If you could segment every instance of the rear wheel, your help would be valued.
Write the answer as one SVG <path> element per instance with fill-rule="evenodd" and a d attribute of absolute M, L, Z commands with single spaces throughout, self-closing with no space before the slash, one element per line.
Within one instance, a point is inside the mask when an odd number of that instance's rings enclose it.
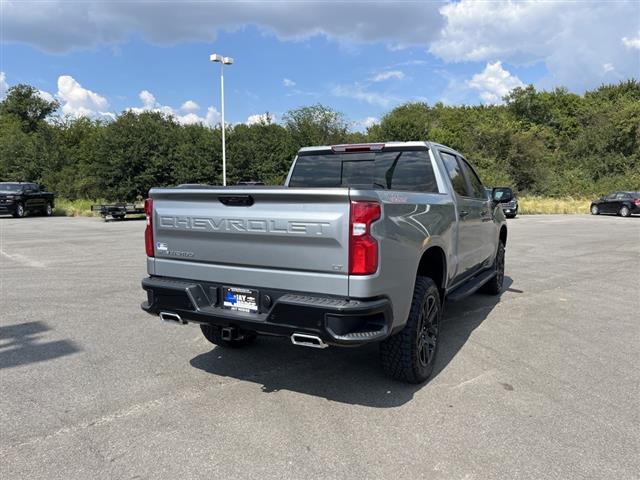
<path fill-rule="evenodd" d="M 47 202 L 44 212 L 45 215 L 48 216 L 52 216 L 53 212 L 53 208 L 50 202 Z"/>
<path fill-rule="evenodd" d="M 481 291 L 488 294 L 497 295 L 501 293 L 503 286 L 504 278 L 505 256 L 505 251 L 504 244 L 500 240 L 494 264 L 496 275 L 490 280 L 482 286 Z"/>
<path fill-rule="evenodd" d="M 380 356 L 383 369 L 389 375 L 399 380 L 411 383 L 422 383 L 428 379 L 433 370 L 437 352 L 441 315 L 441 306 L 439 290 L 433 280 L 427 277 L 417 277 L 413 295 L 412 305 L 406 325 L 402 331 L 384 340 L 380 345 Z"/>
<path fill-rule="evenodd" d="M 13 214 L 14 217 L 19 218 L 23 218 L 26 214 L 26 212 L 23 204 L 22 203 L 18 203 Z"/>
<path fill-rule="evenodd" d="M 243 333 L 241 337 L 231 340 L 226 340 L 221 337 L 221 329 L 218 327 L 210 325 L 201 325 L 201 330 L 206 339 L 213 344 L 223 347 L 238 348 L 246 346 L 254 342 L 256 338 L 256 334 Z"/>
<path fill-rule="evenodd" d="M 599 212 L 599 207 L 596 205 L 592 205 L 591 208 L 591 214 L 594 215 L 599 215 L 600 211 Z"/>
<path fill-rule="evenodd" d="M 624 205 L 620 208 L 619 212 L 619 215 L 623 217 L 628 217 L 631 215 L 630 210 L 626 205 Z"/>

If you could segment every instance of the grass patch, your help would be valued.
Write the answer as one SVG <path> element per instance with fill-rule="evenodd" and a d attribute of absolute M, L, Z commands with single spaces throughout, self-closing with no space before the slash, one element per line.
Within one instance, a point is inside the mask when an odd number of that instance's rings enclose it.
<path fill-rule="evenodd" d="M 518 214 L 587 214 L 589 211 L 591 199 L 578 199 L 569 197 L 563 198 L 555 198 L 535 196 L 523 196 L 518 197 L 519 207 Z M 103 199 L 95 200 L 90 200 L 82 199 L 78 200 L 56 199 L 55 204 L 55 215 L 60 216 L 85 216 L 89 217 L 96 216 L 100 216 L 91 212 L 91 206 L 95 204 L 110 203 Z"/>
<path fill-rule="evenodd" d="M 106 200 L 86 200 L 88 199 L 71 200 L 59 198 L 55 198 L 55 216 L 69 216 L 73 217 L 82 216 L 90 217 L 95 216 L 100 216 L 91 212 L 91 206 L 95 204 L 106 203 Z"/>
<path fill-rule="evenodd" d="M 591 199 L 578 199 L 569 197 L 561 198 L 555 198 L 535 196 L 522 196 L 518 198 L 519 207 L 518 214 L 588 214 L 590 210 Z"/>

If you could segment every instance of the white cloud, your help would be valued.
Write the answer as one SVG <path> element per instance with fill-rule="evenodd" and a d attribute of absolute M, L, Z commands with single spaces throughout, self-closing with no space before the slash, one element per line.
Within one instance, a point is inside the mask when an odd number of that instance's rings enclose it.
<path fill-rule="evenodd" d="M 296 85 L 296 82 L 287 78 L 284 78 L 283 81 L 283 85 L 286 87 L 292 87 Z"/>
<path fill-rule="evenodd" d="M 192 100 L 188 100 L 184 102 L 180 108 L 183 111 L 187 113 L 193 113 L 197 112 L 200 108 L 198 104 L 194 101 Z"/>
<path fill-rule="evenodd" d="M 603 72 L 606 73 L 616 70 L 615 69 L 612 63 L 604 63 L 602 66 Z"/>
<path fill-rule="evenodd" d="M 192 100 L 188 100 L 183 103 L 179 109 L 175 109 L 172 107 L 160 104 L 152 93 L 147 90 L 144 90 L 139 93 L 139 97 L 142 103 L 142 107 L 132 107 L 127 109 L 135 113 L 152 112 L 158 112 L 167 115 L 173 116 L 177 122 L 184 125 L 200 123 L 209 126 L 214 126 L 220 123 L 222 117 L 214 107 L 208 107 L 206 115 L 203 117 L 195 113 L 201 109 L 198 104 Z"/>
<path fill-rule="evenodd" d="M 639 57 L 629 49 L 620 48 L 621 34 L 636 32 L 638 19 L 638 3 L 633 1 L 605 2 L 540 2 L 529 0 L 518 2 L 477 2 L 469 0 L 462 0 L 441 7 L 441 12 L 447 21 L 439 39 L 430 46 L 430 52 L 449 62 L 485 61 L 492 62 L 499 60 L 517 65 L 543 63 L 549 73 L 539 85 L 545 88 L 561 85 L 577 90 L 595 87 L 602 82 L 602 61 L 605 57 L 609 63 L 616 66 L 616 72 L 608 72 L 612 80 L 618 75 L 637 78 L 640 67 Z"/>
<path fill-rule="evenodd" d="M 169 2 L 159 0 L 142 2 L 107 2 L 96 0 L 79 2 L 60 1 L 35 1 L 3 2 L 3 41 L 28 43 L 46 51 L 62 52 L 77 48 L 89 48 L 98 44 L 123 43 L 136 34 L 154 43 L 169 44 L 184 41 L 214 41 L 218 30 L 234 31 L 246 25 L 254 25 L 265 31 L 273 33 L 282 40 L 299 40 L 320 35 L 343 42 L 381 42 L 406 46 L 427 44 L 437 36 L 443 20 L 438 10 L 440 4 L 429 2 L 404 3 L 400 8 L 392 2 L 367 3 L 365 7 L 359 2 L 333 2 L 330 7 L 322 0 L 295 2 Z"/>
<path fill-rule="evenodd" d="M 400 101 L 397 97 L 378 92 L 374 92 L 367 90 L 361 84 L 355 84 L 353 85 L 338 85 L 332 88 L 331 92 L 333 96 L 340 97 L 350 98 L 373 105 L 383 107 L 387 107 L 393 102 Z"/>
<path fill-rule="evenodd" d="M 0 72 L 0 99 L 4 97 L 9 87 L 9 86 L 6 80 L 6 73 L 4 72 Z"/>
<path fill-rule="evenodd" d="M 42 90 L 38 90 L 37 95 L 41 98 L 47 101 L 51 102 L 55 101 L 55 97 L 50 93 Z"/>
<path fill-rule="evenodd" d="M 525 86 L 518 77 L 513 75 L 502 67 L 501 61 L 492 63 L 488 63 L 482 72 L 474 75 L 471 80 L 468 81 L 468 85 L 472 88 L 478 90 L 480 97 L 484 103 L 491 104 L 497 104 L 502 102 L 502 98 L 515 88 Z"/>
<path fill-rule="evenodd" d="M 146 90 L 140 91 L 139 97 L 143 104 L 142 110 L 151 110 L 157 107 L 157 102 L 155 96 L 150 92 Z"/>
<path fill-rule="evenodd" d="M 388 80 L 393 78 L 401 80 L 401 79 L 405 78 L 405 74 L 399 70 L 387 70 L 389 71 L 384 71 L 377 74 L 373 76 L 370 80 L 374 82 L 379 82 Z"/>
<path fill-rule="evenodd" d="M 380 122 L 379 118 L 371 116 L 370 116 L 363 119 L 358 122 L 361 125 L 366 128 L 370 128 L 374 125 L 381 123 Z"/>
<path fill-rule="evenodd" d="M 637 37 L 633 37 L 631 38 L 627 37 L 623 37 L 622 40 L 623 45 L 628 48 L 631 49 L 636 49 L 640 50 L 640 30 Z"/>
<path fill-rule="evenodd" d="M 61 101 L 62 107 L 62 114 L 77 118 L 82 117 L 99 118 L 114 118 L 113 113 L 107 111 L 109 104 L 106 98 L 90 90 L 84 88 L 71 76 L 67 75 L 63 75 L 58 78 L 57 86 L 58 90 L 56 97 Z"/>
<path fill-rule="evenodd" d="M 247 125 L 262 124 L 268 124 L 275 123 L 275 115 L 270 113 L 266 112 L 267 113 L 250 115 L 246 122 Z"/>

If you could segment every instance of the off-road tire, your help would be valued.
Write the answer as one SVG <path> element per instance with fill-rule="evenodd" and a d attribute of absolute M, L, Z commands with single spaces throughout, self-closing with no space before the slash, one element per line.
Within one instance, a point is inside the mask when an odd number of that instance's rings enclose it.
<path fill-rule="evenodd" d="M 16 209 L 13 214 L 13 217 L 18 218 L 22 218 L 26 216 L 26 211 L 24 206 L 21 202 L 16 205 Z"/>
<path fill-rule="evenodd" d="M 380 357 L 382 366 L 385 373 L 398 380 L 416 384 L 425 382 L 432 373 L 437 356 L 438 345 L 442 308 L 439 291 L 435 283 L 431 278 L 418 276 L 416 280 L 411 307 L 407 322 L 403 330 L 380 343 Z"/>
<path fill-rule="evenodd" d="M 627 217 L 631 216 L 631 213 L 629 208 L 625 205 L 624 205 L 620 208 L 619 213 L 619 215 L 623 217 Z"/>
<path fill-rule="evenodd" d="M 598 215 L 600 214 L 599 207 L 596 205 L 592 205 L 590 209 L 591 214 L 594 215 Z"/>
<path fill-rule="evenodd" d="M 231 341 L 222 339 L 221 334 L 221 329 L 218 327 L 210 325 L 200 325 L 201 331 L 206 339 L 213 344 L 223 347 L 232 348 L 240 348 L 248 345 L 254 342 L 256 338 L 255 334 L 244 333 L 242 338 L 231 340 Z"/>
<path fill-rule="evenodd" d="M 503 242 L 499 241 L 498 249 L 493 267 L 496 269 L 496 275 L 481 287 L 481 292 L 493 295 L 497 295 L 501 293 L 503 288 L 505 259 L 505 250 Z"/>

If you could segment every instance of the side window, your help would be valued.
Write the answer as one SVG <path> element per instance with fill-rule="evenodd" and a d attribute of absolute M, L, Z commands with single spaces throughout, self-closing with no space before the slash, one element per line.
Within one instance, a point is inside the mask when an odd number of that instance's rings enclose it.
<path fill-rule="evenodd" d="M 374 186 L 381 187 L 391 190 L 413 191 L 417 192 L 434 193 L 438 192 L 437 184 L 429 156 L 427 151 L 405 151 L 401 152 L 391 152 L 376 156 L 375 169 Z"/>
<path fill-rule="evenodd" d="M 609 195 L 605 198 L 608 200 L 612 200 L 616 199 L 617 195 L 618 194 L 614 193 Z"/>
<path fill-rule="evenodd" d="M 457 159 L 454 155 L 444 152 L 440 152 L 440 154 L 454 189 L 457 194 L 461 196 L 471 196 L 467 189 L 467 185 L 460 166 Z"/>
<path fill-rule="evenodd" d="M 617 195 L 617 199 L 621 200 L 625 200 L 630 198 L 630 196 L 628 194 L 624 193 L 618 193 Z"/>
<path fill-rule="evenodd" d="M 471 167 L 465 159 L 459 158 L 466 175 L 470 182 L 473 193 L 473 197 L 485 200 L 485 190 L 483 185 L 479 178 L 475 172 Z"/>

